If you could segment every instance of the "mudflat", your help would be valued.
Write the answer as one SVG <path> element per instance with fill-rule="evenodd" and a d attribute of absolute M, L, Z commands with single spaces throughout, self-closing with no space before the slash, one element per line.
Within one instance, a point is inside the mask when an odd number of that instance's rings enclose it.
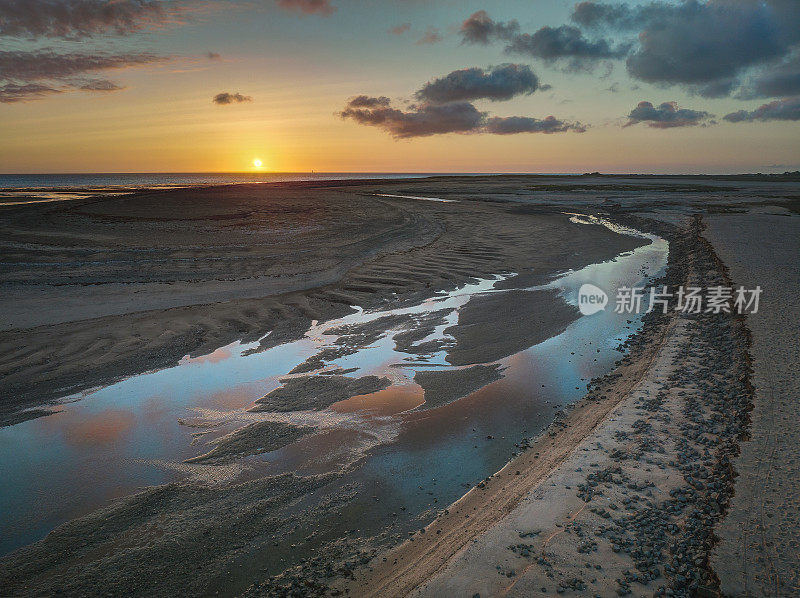
<path fill-rule="evenodd" d="M 533 595 L 556 592 L 705 594 L 741 591 L 741 578 L 759 570 L 754 593 L 792 588 L 792 514 L 781 510 L 775 525 L 764 525 L 773 503 L 762 500 L 758 519 L 747 513 L 747 493 L 762 485 L 773 502 L 790 484 L 796 461 L 776 462 L 778 441 L 768 432 L 776 420 L 791 437 L 790 399 L 774 391 L 792 392 L 792 327 L 778 329 L 793 279 L 771 284 L 795 266 L 796 181 L 761 177 L 550 177 L 502 176 L 219 187 L 6 208 L 0 214 L 4 299 L 0 395 L 5 425 L 48 414 L 63 396 L 213 351 L 234 340 L 250 340 L 252 356 L 303 338 L 309 329 L 334 336 L 245 410 L 234 413 L 246 424 L 199 447 L 195 457 L 171 466 L 189 473 L 181 481 L 150 487 L 59 526 L 42 539 L 0 560 L 0 585 L 14 595 L 125 593 L 156 595 L 321 595 L 347 589 L 351 595 Z M 653 316 L 619 348 L 627 355 L 589 384 L 586 396 L 555 411 L 519 379 L 507 380 L 525 349 L 582 323 L 574 309 L 546 284 L 560 274 L 643 248 L 646 240 L 568 221 L 572 212 L 596 214 L 669 240 L 669 266 L 660 285 L 759 283 L 783 299 L 764 303 L 764 313 L 743 320 L 730 314 Z M 354 406 L 389 391 L 391 371 L 369 376 L 330 363 L 386 341 L 387 333 L 410 365 L 443 350 L 448 362 L 416 373 L 414 397 L 385 399 L 398 408 L 366 416 L 375 433 L 363 427 L 315 429 L 320 417 L 346 421 Z M 444 292 L 492 276 L 502 278 L 491 291 L 477 292 L 453 314 L 441 308 Z M 770 252 L 731 267 L 743 249 L 724 237 L 740 226 L 736 242 L 751 244 L 768 228 L 780 231 Z M 361 448 L 329 469 L 312 467 L 321 448 Z M 323 323 L 353 313 L 355 307 L 387 313 L 386 317 L 330 328 Z M 497 464 L 486 479 L 446 477 L 482 458 Z M 510 429 L 525 413 L 532 436 L 515 427 L 507 438 L 485 433 L 483 423 L 491 417 Z M 262 454 L 273 455 L 265 469 L 243 472 L 242 460 Z M 777 329 L 787 359 L 774 361 L 768 339 Z M 185 421 L 202 443 L 207 420 Z M 583 368 L 601 351 L 593 344 L 582 349 Z M 548 374 L 533 361 L 522 361 L 537 377 Z M 437 329 L 447 329 L 447 340 L 427 338 Z M 572 356 L 557 354 L 558 363 L 569 369 Z M 401 311 L 428 301 L 427 312 Z M 423 201 L 403 196 L 442 198 L 452 202 Z M 559 387 L 566 370 L 547 383 Z M 783 264 L 766 272 L 761 263 Z"/>
<path fill-rule="evenodd" d="M 481 190 L 481 181 L 464 180 L 447 195 L 464 201 L 444 203 L 377 196 L 380 191 L 404 193 L 420 183 L 375 182 L 244 185 L 163 191 L 71 202 L 3 207 L 0 219 L 0 271 L 3 292 L 0 306 L 0 423 L 6 424 L 43 413 L 30 408 L 143 371 L 175 364 L 185 355 L 206 353 L 235 340 L 254 340 L 269 332 L 265 347 L 300 337 L 314 319 L 323 321 L 349 312 L 354 304 L 370 309 L 392 300 L 414 301 L 473 278 L 505 272 L 526 273 L 533 267 L 550 275 L 631 249 L 641 242 L 614 234 L 601 227 L 583 227 L 567 238 L 563 228 L 566 217 L 550 209 L 521 214 L 514 205 L 472 200 Z"/>

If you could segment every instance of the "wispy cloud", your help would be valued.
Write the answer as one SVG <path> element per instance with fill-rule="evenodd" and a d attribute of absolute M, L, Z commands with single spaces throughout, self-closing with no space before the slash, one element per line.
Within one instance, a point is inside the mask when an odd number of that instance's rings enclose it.
<path fill-rule="evenodd" d="M 284 9 L 304 14 L 316 14 L 324 16 L 329 16 L 337 9 L 331 5 L 330 0 L 278 0 L 278 6 Z"/>
<path fill-rule="evenodd" d="M 118 54 L 73 52 L 69 53 L 57 53 L 49 48 L 30 52 L 20 51 L 0 51 L 0 83 L 5 91 L 5 102 L 13 101 L 17 102 L 40 99 L 48 95 L 76 89 L 87 91 L 116 91 L 123 88 L 109 81 L 96 79 L 89 76 L 96 73 L 111 70 L 117 70 L 157 63 L 168 59 L 161 56 L 146 52 Z"/>
<path fill-rule="evenodd" d="M 417 43 L 420 44 L 435 44 L 440 42 L 444 39 L 441 33 L 438 29 L 430 26 L 420 38 Z"/>
<path fill-rule="evenodd" d="M 222 92 L 213 97 L 213 102 L 218 105 L 227 105 L 237 103 L 245 103 L 254 101 L 252 97 L 243 95 L 239 93 L 234 93 Z"/>
<path fill-rule="evenodd" d="M 80 85 L 79 89 L 83 91 L 102 92 L 112 92 L 124 89 L 125 88 L 109 80 L 103 79 L 91 79 L 93 80 L 88 80 Z"/>
<path fill-rule="evenodd" d="M 396 35 L 403 35 L 411 29 L 411 25 L 408 23 L 405 23 L 389 28 L 389 33 Z"/>
<path fill-rule="evenodd" d="M 39 99 L 49 95 L 61 93 L 62 90 L 52 86 L 38 83 L 26 83 L 22 84 L 10 83 L 0 84 L 0 103 L 13 103 L 27 101 L 34 99 Z"/>
<path fill-rule="evenodd" d="M 78 39 L 104 34 L 126 35 L 143 30 L 159 28 L 170 24 L 181 23 L 188 11 L 187 6 L 179 2 L 156 0 L 0 0 L 0 35 L 30 38 L 40 37 Z"/>
<path fill-rule="evenodd" d="M 20 51 L 0 51 L 0 79 L 6 79 L 24 81 L 33 81 L 51 79 L 62 79 L 81 74 L 105 70 L 125 68 L 150 64 L 166 60 L 165 57 L 146 52 L 114 54 L 101 52 L 93 53 L 74 52 L 70 53 L 57 53 L 49 48 L 30 52 Z"/>

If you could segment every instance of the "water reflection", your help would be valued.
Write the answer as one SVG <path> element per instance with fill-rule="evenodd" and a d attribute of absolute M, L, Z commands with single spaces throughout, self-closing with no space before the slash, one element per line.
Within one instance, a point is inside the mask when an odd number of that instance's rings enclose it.
<path fill-rule="evenodd" d="M 513 275 L 507 274 L 476 281 L 413 306 L 373 313 L 360 310 L 332 322 L 314 324 L 303 339 L 254 353 L 259 343 L 234 343 L 201 357 L 186 357 L 173 368 L 142 374 L 88 394 L 83 400 L 64 404 L 58 414 L 0 429 L 0 554 L 42 537 L 56 525 L 142 487 L 191 476 L 220 481 L 291 471 L 312 475 L 360 463 L 351 476 L 375 487 L 375 493 L 417 515 L 459 497 L 467 485 L 495 472 L 507 461 L 515 441 L 538 432 L 549 423 L 555 410 L 583 395 L 588 380 L 609 370 L 619 355 L 614 349 L 638 326 L 638 318 L 608 310 L 578 319 L 560 335 L 500 361 L 505 377 L 454 403 L 426 411 L 414 411 L 424 400 L 421 388 L 412 381 L 419 369 L 450 368 L 444 349 L 418 356 L 401 351 L 395 337 L 406 330 L 401 323 L 436 312 L 444 315 L 422 342 L 446 338 L 444 330 L 458 321 L 458 309 L 479 293 L 501 292 L 494 284 Z M 353 370 L 348 376 L 376 375 L 389 377 L 393 384 L 384 391 L 353 397 L 320 412 L 250 413 L 247 408 L 275 387 L 297 365 L 340 340 L 330 329 L 365 324 L 392 317 L 399 323 L 369 345 L 330 360 L 324 368 Z M 208 442 L 247 423 L 267 419 L 317 427 L 319 431 L 275 452 L 246 459 L 235 466 L 218 467 L 182 464 L 183 460 L 208 451 Z M 616 259 L 568 273 L 535 289 L 556 289 L 573 305 L 580 285 L 588 281 L 612 293 L 617 286 L 635 286 L 646 273 L 657 273 L 666 265 L 667 243 L 658 237 L 617 228 L 618 233 L 645 236 L 652 242 Z M 575 217 L 576 224 L 613 225 Z M 381 524 L 362 516 L 364 529 Z M 435 496 L 428 488 L 431 478 L 437 479 Z"/>

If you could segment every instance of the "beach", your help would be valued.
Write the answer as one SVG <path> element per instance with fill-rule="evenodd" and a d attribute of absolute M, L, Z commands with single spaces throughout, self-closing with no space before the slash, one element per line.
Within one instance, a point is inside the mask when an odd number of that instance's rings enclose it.
<path fill-rule="evenodd" d="M 799 462 L 780 438 L 797 434 L 790 415 L 796 391 L 797 317 L 784 321 L 796 283 L 797 181 L 775 177 L 562 177 L 507 175 L 384 180 L 284 182 L 150 191 L 0 208 L 2 303 L 0 327 L 0 433 L 59 438 L 87 464 L 105 453 L 109 469 L 131 471 L 129 479 L 99 471 L 95 496 L 77 493 L 68 480 L 51 485 L 66 496 L 34 534 L 20 532 L 0 562 L 0 585 L 11 595 L 130 593 L 146 595 L 541 595 L 790 595 L 797 590 L 793 500 Z M 665 313 L 581 315 L 573 295 L 583 282 L 611 285 L 763 286 L 762 311 L 754 315 Z M 3 497 L 26 520 L 35 487 Z M 26 481 L 33 470 L 19 468 L 10 479 Z M 35 454 L 32 463 L 54 463 L 54 456 Z M 758 494 L 762 515 L 754 519 L 751 505 Z M 775 241 L 749 254 L 770 233 Z M 157 435 L 144 449 L 138 435 Z"/>

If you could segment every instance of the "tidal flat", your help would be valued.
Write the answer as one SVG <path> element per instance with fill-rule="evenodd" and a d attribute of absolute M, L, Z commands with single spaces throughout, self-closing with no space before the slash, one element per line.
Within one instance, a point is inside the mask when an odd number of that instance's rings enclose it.
<path fill-rule="evenodd" d="M 798 182 L 770 177 L 544 177 L 510 175 L 243 185 L 153 191 L 1 208 L 0 443 L 2 552 L 0 586 L 13 595 L 124 593 L 151 595 L 276 595 L 333 593 L 403 595 L 407 592 L 530 595 L 534 588 L 610 591 L 663 587 L 677 595 L 718 590 L 714 535 L 730 507 L 735 476 L 721 475 L 717 487 L 694 483 L 737 462 L 760 391 L 749 380 L 765 358 L 751 360 L 747 320 L 652 318 L 611 311 L 583 317 L 576 307 L 576 290 L 587 281 L 608 289 L 638 285 L 760 281 L 748 271 L 728 270 L 731 249 L 719 237 L 729 217 L 747 231 L 747 214 L 766 214 L 796 232 Z M 688 494 L 693 507 L 715 512 L 673 542 L 692 547 L 686 562 L 662 539 L 634 533 L 629 521 Z M 692 510 L 661 523 L 685 530 Z M 606 495 L 589 496 L 580 487 L 600 480 Z M 510 536 L 527 533 L 524 547 L 508 552 Z M 659 555 L 639 569 L 642 546 Z M 767 482 L 788 481 L 794 461 Z M 529 563 L 526 554 L 571 565 Z M 717 379 L 716 394 L 702 384 Z"/>

